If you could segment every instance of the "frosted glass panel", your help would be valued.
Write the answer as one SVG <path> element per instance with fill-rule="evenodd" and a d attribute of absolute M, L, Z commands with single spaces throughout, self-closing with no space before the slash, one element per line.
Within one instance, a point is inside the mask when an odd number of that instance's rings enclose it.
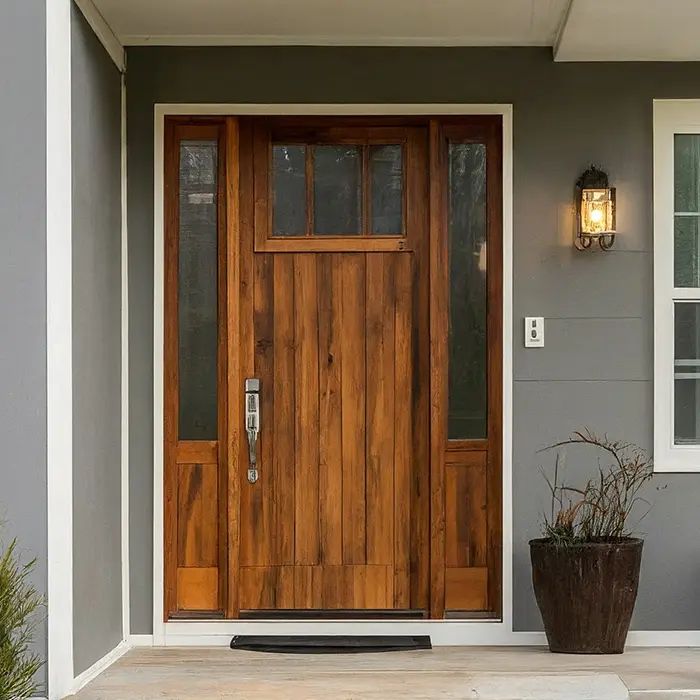
<path fill-rule="evenodd" d="M 179 256 L 178 299 L 179 382 L 179 440 L 217 440 L 217 238 L 217 142 L 213 140 L 181 141 L 179 177 Z"/>
<path fill-rule="evenodd" d="M 361 215 L 362 205 L 361 182 L 361 152 L 359 147 L 350 145 L 320 145 L 314 147 L 314 221 L 313 230 L 318 235 L 351 235 L 361 233 Z"/>
<path fill-rule="evenodd" d="M 403 222 L 403 150 L 401 145 L 384 145 L 370 147 L 369 159 L 371 183 L 371 232 L 378 235 L 402 234 Z"/>
<path fill-rule="evenodd" d="M 477 439 L 487 437 L 487 336 L 486 235 L 487 231 L 486 210 L 486 152 L 484 144 L 470 143 L 454 143 L 449 146 L 449 279 L 450 293 L 449 331 L 448 439 Z"/>
<path fill-rule="evenodd" d="M 273 145 L 272 177 L 273 197 L 273 236 L 304 236 L 306 231 L 306 180 L 305 169 L 306 147 L 302 145 Z"/>

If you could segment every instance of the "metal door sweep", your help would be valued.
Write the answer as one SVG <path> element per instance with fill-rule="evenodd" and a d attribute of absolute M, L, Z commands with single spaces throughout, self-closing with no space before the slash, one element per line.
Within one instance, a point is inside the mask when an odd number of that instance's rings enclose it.
<path fill-rule="evenodd" d="M 329 654 L 372 653 L 394 651 L 406 651 L 432 649 L 430 636 L 356 635 L 347 636 L 343 635 L 302 635 L 298 636 L 280 635 L 237 635 L 232 638 L 230 645 L 231 649 L 238 650 L 295 654 Z"/>

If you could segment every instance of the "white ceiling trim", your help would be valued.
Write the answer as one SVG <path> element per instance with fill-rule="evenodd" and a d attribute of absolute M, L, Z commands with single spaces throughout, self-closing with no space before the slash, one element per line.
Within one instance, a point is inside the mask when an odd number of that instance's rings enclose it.
<path fill-rule="evenodd" d="M 555 60 L 562 62 L 624 62 L 641 61 L 684 62 L 700 60 L 700 44 L 697 39 L 697 28 L 700 24 L 700 2 L 695 0 L 601 0 L 573 0 L 554 52 Z"/>
<path fill-rule="evenodd" d="M 121 73 L 125 72 L 126 68 L 126 59 L 124 45 L 115 34 L 109 25 L 95 5 L 92 0 L 75 0 L 76 4 L 81 11 L 97 37 Z"/>
<path fill-rule="evenodd" d="M 364 36 L 272 35 L 121 35 L 120 40 L 126 46 L 310 46 L 391 46 L 462 47 L 466 46 L 479 47 L 513 47 L 513 42 L 489 37 L 476 39 L 472 36 L 466 37 L 394 37 L 390 36 L 370 37 Z M 550 46 L 549 41 L 520 41 L 516 46 Z"/>
<path fill-rule="evenodd" d="M 553 57 L 554 61 L 557 61 L 559 52 L 572 12 L 572 8 L 575 0 L 569 0 L 568 4 L 564 13 L 558 30 L 553 48 Z"/>

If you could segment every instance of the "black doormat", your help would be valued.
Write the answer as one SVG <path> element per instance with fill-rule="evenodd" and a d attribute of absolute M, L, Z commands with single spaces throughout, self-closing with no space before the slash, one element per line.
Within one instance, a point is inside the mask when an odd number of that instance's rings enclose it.
<path fill-rule="evenodd" d="M 330 654 L 371 653 L 395 651 L 424 650 L 432 648 L 430 636 L 385 636 L 367 635 L 343 636 L 327 635 L 309 636 L 239 635 L 233 637 L 230 644 L 231 649 L 240 650 L 294 654 Z"/>

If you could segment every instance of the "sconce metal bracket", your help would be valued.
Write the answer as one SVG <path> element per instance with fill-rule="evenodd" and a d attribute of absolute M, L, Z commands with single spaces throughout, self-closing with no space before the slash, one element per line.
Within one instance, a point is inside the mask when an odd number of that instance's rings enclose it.
<path fill-rule="evenodd" d="M 591 164 L 587 170 L 583 172 L 576 182 L 577 192 L 587 188 L 596 189 L 607 189 L 609 186 L 609 179 L 607 173 L 599 169 L 595 165 Z"/>

